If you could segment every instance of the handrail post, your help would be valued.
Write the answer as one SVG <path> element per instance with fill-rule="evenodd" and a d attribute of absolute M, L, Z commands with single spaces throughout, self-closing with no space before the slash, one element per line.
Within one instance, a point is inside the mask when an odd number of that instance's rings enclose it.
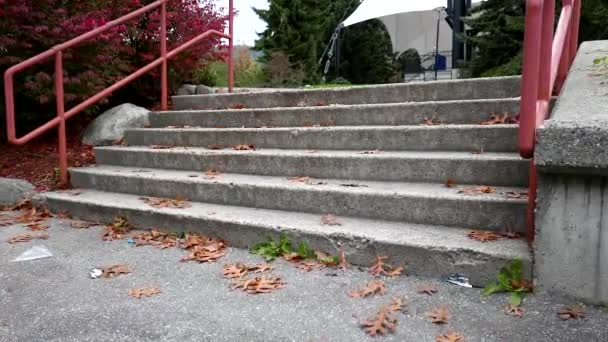
<path fill-rule="evenodd" d="M 551 84 L 551 62 L 553 53 L 561 53 L 559 52 L 553 52 L 552 49 L 554 33 L 555 9 L 555 0 L 550 0 L 548 1 L 544 1 L 542 12 L 542 22 L 540 48 L 540 60 L 541 62 L 538 69 L 539 75 L 538 99 L 539 101 L 548 103 L 552 93 Z M 539 113 L 537 108 L 534 127 L 539 119 Z"/>
<path fill-rule="evenodd" d="M 63 74 L 62 51 L 57 49 L 55 56 L 55 89 L 56 101 L 57 117 L 59 118 L 58 135 L 59 172 L 59 176 L 60 186 L 64 186 L 68 185 L 68 174 L 67 170 L 68 166 L 67 153 L 66 125 L 64 111 L 64 97 Z"/>
<path fill-rule="evenodd" d="M 234 11 L 233 0 L 229 0 L 229 45 L 228 68 L 228 90 L 231 94 L 233 92 L 234 74 L 234 26 Z"/>
<path fill-rule="evenodd" d="M 163 2 L 160 9 L 161 15 L 160 46 L 162 62 L 161 67 L 161 109 L 165 112 L 168 108 L 168 91 L 167 68 L 167 39 L 166 35 L 167 27 L 166 2 Z"/>

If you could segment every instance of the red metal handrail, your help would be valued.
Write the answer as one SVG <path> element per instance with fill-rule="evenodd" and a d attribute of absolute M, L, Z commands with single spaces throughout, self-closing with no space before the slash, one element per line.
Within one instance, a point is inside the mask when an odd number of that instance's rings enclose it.
<path fill-rule="evenodd" d="M 578 49 L 578 39 L 580 16 L 581 0 L 562 0 L 562 8 L 558 24 L 554 33 L 555 0 L 527 0 L 526 8 L 521 95 L 519 134 L 519 150 L 522 157 L 528 159 L 533 159 L 537 128 L 542 124 L 549 114 L 551 95 L 560 92 Z M 532 240 L 534 236 L 534 213 L 536 198 L 536 172 L 534 160 L 531 160 L 529 187 L 528 220 L 528 239 Z"/>
<path fill-rule="evenodd" d="M 233 0 L 229 0 L 229 34 L 213 30 L 209 30 L 195 37 L 167 53 L 167 26 L 166 3 L 170 0 L 158 0 L 138 10 L 132 12 L 91 31 L 50 49 L 10 68 L 4 74 L 6 109 L 7 133 L 9 142 L 16 145 L 23 145 L 58 125 L 60 183 L 64 185 L 68 183 L 68 169 L 66 138 L 66 128 L 65 121 L 85 109 L 156 67 L 161 66 L 161 110 L 167 110 L 168 105 L 167 74 L 167 60 L 171 58 L 200 41 L 210 36 L 218 36 L 229 40 L 228 73 L 228 80 L 229 92 L 233 92 L 233 52 L 234 48 L 233 33 L 234 13 Z M 116 26 L 126 22 L 159 7 L 161 20 L 160 41 L 160 57 L 121 80 L 77 105 L 66 112 L 64 106 L 63 69 L 63 51 L 98 35 Z M 19 139 L 16 135 L 13 75 L 46 60 L 55 55 L 55 75 L 54 82 L 57 116 Z"/>

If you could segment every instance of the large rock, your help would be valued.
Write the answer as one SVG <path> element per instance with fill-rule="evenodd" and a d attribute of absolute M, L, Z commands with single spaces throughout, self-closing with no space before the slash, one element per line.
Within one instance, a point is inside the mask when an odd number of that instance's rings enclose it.
<path fill-rule="evenodd" d="M 196 94 L 199 95 L 203 95 L 214 94 L 215 92 L 215 90 L 211 87 L 209 87 L 205 85 L 197 85 L 196 88 Z"/>
<path fill-rule="evenodd" d="M 195 85 L 188 84 L 184 84 L 176 91 L 176 95 L 180 96 L 187 95 L 195 95 L 197 90 L 197 86 Z"/>
<path fill-rule="evenodd" d="M 149 110 L 127 103 L 113 108 L 105 112 L 94 120 L 87 128 L 85 132 L 82 140 L 84 144 L 96 146 L 110 145 L 123 138 L 126 129 L 135 128 L 141 128 L 149 124 Z"/>
<path fill-rule="evenodd" d="M 33 194 L 35 191 L 35 187 L 30 183 L 26 181 L 18 179 L 0 178 L 0 206 L 10 206 L 16 204 L 29 195 Z"/>

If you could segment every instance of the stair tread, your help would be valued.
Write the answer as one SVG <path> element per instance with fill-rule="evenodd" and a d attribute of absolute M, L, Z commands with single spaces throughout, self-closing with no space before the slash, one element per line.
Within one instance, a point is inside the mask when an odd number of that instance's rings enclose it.
<path fill-rule="evenodd" d="M 231 148 L 226 148 L 217 150 L 201 147 L 195 147 L 177 146 L 165 149 L 155 149 L 149 146 L 134 146 L 110 146 L 96 147 L 95 150 L 147 152 L 172 154 L 217 155 L 236 155 L 249 154 L 271 156 L 293 156 L 331 158 L 362 158 L 385 159 L 402 158 L 406 159 L 467 160 L 507 160 L 520 161 L 525 160 L 515 152 L 484 152 L 479 154 L 462 151 L 413 151 L 409 150 L 397 151 L 379 151 L 379 153 L 363 153 L 371 151 L 343 150 L 317 150 L 293 149 L 262 148 L 255 150 L 235 150 Z"/>
<path fill-rule="evenodd" d="M 459 193 L 462 187 L 458 186 L 448 187 L 440 183 L 426 183 L 333 179 L 313 178 L 312 181 L 327 183 L 320 185 L 312 185 L 291 180 L 286 177 L 229 173 L 222 173 L 215 177 L 206 176 L 203 169 L 199 172 L 189 171 L 143 168 L 103 165 L 72 169 L 71 172 L 83 174 L 92 174 L 122 177 L 139 178 L 162 181 L 182 182 L 194 184 L 208 184 L 217 183 L 235 186 L 282 188 L 324 192 L 328 191 L 358 194 L 374 194 L 384 196 L 422 197 L 466 201 L 505 201 L 517 203 L 525 203 L 526 199 L 516 199 L 508 198 L 502 193 L 507 192 L 527 192 L 526 188 L 516 187 L 492 186 L 494 193 L 471 195 Z M 474 185 L 467 185 L 466 188 L 474 187 Z M 353 184 L 357 186 L 348 186 Z"/>
<path fill-rule="evenodd" d="M 467 238 L 467 233 L 471 229 L 426 225 L 339 216 L 340 225 L 333 226 L 320 224 L 320 215 L 305 213 L 244 207 L 196 202 L 191 202 L 191 207 L 182 209 L 162 208 L 155 208 L 141 201 L 139 196 L 133 195 L 85 189 L 80 189 L 76 195 L 71 191 L 42 193 L 43 198 L 72 203 L 87 207 L 100 206 L 114 208 L 118 210 L 135 210 L 151 214 L 156 213 L 174 215 L 184 218 L 195 218 L 218 224 L 225 222 L 237 222 L 244 225 L 252 225 L 270 228 L 280 227 L 287 231 L 298 231 L 302 234 L 327 235 L 345 235 L 372 241 L 401 245 L 416 246 L 429 249 L 455 249 L 461 252 L 469 252 L 494 256 L 509 260 L 517 258 L 531 260 L 528 244 L 523 239 L 502 239 L 493 242 L 483 243 Z"/>

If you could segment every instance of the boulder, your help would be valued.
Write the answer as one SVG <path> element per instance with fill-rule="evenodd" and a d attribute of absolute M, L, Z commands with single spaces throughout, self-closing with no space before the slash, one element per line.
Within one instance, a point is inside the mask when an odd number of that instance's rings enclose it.
<path fill-rule="evenodd" d="M 126 129 L 135 128 L 141 128 L 149 124 L 149 110 L 127 103 L 110 109 L 99 116 L 89 125 L 85 131 L 82 141 L 85 144 L 96 146 L 110 145 L 122 139 Z"/>
<path fill-rule="evenodd" d="M 199 95 L 203 95 L 214 94 L 215 92 L 215 90 L 211 87 L 209 87 L 205 85 L 197 85 L 196 88 L 196 94 Z"/>
<path fill-rule="evenodd" d="M 11 206 L 16 204 L 29 195 L 33 194 L 35 191 L 35 187 L 30 183 L 26 181 L 19 179 L 4 178 L 0 178 L 0 207 L 5 206 Z"/>
<path fill-rule="evenodd" d="M 195 85 L 188 84 L 184 84 L 177 90 L 176 95 L 182 96 L 183 95 L 195 95 L 197 90 L 197 86 Z"/>

